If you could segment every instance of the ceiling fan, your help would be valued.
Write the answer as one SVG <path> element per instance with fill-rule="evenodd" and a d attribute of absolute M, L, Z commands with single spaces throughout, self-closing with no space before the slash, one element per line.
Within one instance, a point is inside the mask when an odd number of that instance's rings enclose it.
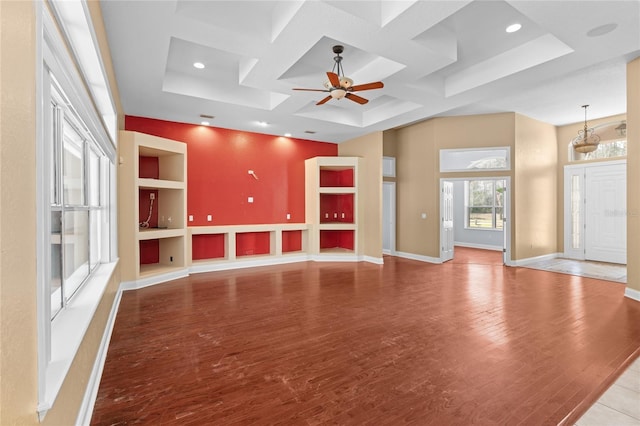
<path fill-rule="evenodd" d="M 333 58 L 335 62 L 332 71 L 327 73 L 328 81 L 324 82 L 325 89 L 317 89 L 295 88 L 292 90 L 313 91 L 329 93 L 328 96 L 316 103 L 316 105 L 321 105 L 332 99 L 339 99 L 346 98 L 360 104 L 366 104 L 368 100 L 353 93 L 354 92 L 374 89 L 378 89 L 384 87 L 383 82 L 375 82 L 353 86 L 353 80 L 344 76 L 344 72 L 341 63 L 343 57 L 339 55 L 344 51 L 343 45 L 334 45 L 333 52 L 337 55 Z"/>

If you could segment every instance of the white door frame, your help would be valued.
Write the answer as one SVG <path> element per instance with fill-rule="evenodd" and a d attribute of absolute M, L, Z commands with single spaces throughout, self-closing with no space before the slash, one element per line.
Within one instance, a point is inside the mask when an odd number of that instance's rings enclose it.
<path fill-rule="evenodd" d="M 563 234 L 564 248 L 563 256 L 569 258 L 579 260 L 584 260 L 586 251 L 585 227 L 586 217 L 585 213 L 586 209 L 585 199 L 586 193 L 586 170 L 589 168 L 613 165 L 627 164 L 627 160 L 621 160 L 603 161 L 588 163 L 583 163 L 569 164 L 564 166 L 564 194 L 563 199 L 564 203 L 563 210 L 564 236 Z M 579 247 L 574 249 L 572 243 L 572 235 L 571 231 L 572 227 L 571 206 L 571 176 L 580 175 L 580 193 L 581 197 L 580 202 L 579 220 L 582 230 L 580 237 Z"/>
<path fill-rule="evenodd" d="M 465 176 L 467 177 L 445 178 L 440 178 L 440 193 L 442 195 L 443 182 L 448 181 L 464 181 L 478 179 L 494 180 L 499 179 L 505 180 L 505 197 L 504 214 L 503 231 L 504 235 L 503 252 L 503 263 L 507 266 L 514 266 L 515 264 L 511 257 L 511 176 L 486 176 L 481 177 L 473 176 Z M 443 224 L 442 207 L 439 205 L 440 213 L 439 223 L 440 223 L 439 243 L 442 251 L 442 246 L 441 241 L 443 230 Z M 440 261 L 443 261 L 442 253 L 440 251 Z M 438 204 L 440 204 L 440 194 Z"/>
<path fill-rule="evenodd" d="M 396 182 L 390 181 L 383 181 L 383 200 L 384 198 L 384 191 L 386 187 L 391 191 L 390 198 L 391 206 L 385 206 L 383 202 L 383 212 L 382 216 L 383 220 L 383 235 L 385 231 L 385 212 L 389 212 L 391 226 L 389 230 L 390 232 L 390 249 L 383 249 L 383 254 L 395 255 L 396 253 Z M 384 240 L 384 234 L 383 237 Z"/>
<path fill-rule="evenodd" d="M 447 233 L 446 229 L 451 229 L 449 231 L 453 236 L 454 224 L 454 219 L 453 188 L 453 182 L 450 180 L 441 179 L 440 182 L 440 252 L 439 254 L 441 262 L 445 262 L 453 259 L 454 253 L 455 240 L 452 237 L 450 248 L 448 242 L 444 241 Z M 451 210 L 450 214 L 451 214 L 450 220 L 447 219 L 447 209 L 443 202 L 445 198 L 446 193 L 444 188 L 446 183 L 451 184 Z M 448 228 L 446 226 L 448 221 L 452 225 Z"/>

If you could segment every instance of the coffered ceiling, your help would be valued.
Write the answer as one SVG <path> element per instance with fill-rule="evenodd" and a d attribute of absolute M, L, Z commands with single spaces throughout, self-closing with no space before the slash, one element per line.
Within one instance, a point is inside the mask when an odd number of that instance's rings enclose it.
<path fill-rule="evenodd" d="M 557 126 L 583 120 L 582 104 L 590 104 L 590 119 L 626 112 L 625 63 L 640 55 L 640 1 L 334 1 L 330 0 L 284 1 L 155 1 L 101 0 L 101 6 L 125 114 L 198 124 L 203 113 L 212 126 L 332 142 L 340 142 L 357 136 L 439 116 L 513 111 Z M 385 88 L 356 93 L 370 101 L 364 106 L 344 98 L 316 105 L 327 93 L 291 90 L 295 88 L 323 88 L 327 73 L 334 66 L 332 45 L 344 45 L 342 66 L 355 85 L 382 80 Z M 518 32 L 506 33 L 506 27 L 516 22 L 523 26 Z M 194 68 L 195 61 L 206 65 L 203 69 Z"/>

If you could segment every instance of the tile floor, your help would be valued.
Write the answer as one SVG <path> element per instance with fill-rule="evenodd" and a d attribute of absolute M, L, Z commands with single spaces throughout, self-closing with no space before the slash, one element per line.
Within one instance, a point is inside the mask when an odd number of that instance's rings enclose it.
<path fill-rule="evenodd" d="M 635 360 L 619 378 L 583 416 L 576 422 L 576 426 L 640 426 L 640 358 Z"/>
<path fill-rule="evenodd" d="M 618 282 L 622 283 L 626 283 L 627 277 L 626 265 L 601 262 L 586 261 L 582 261 L 560 258 L 544 260 L 524 265 L 526 268 L 539 269 L 549 271 L 581 276 Z"/>
<path fill-rule="evenodd" d="M 634 361 L 618 379 L 601 397 L 574 425 L 578 426 L 640 426 L 640 358 Z M 531 263 L 525 267 L 588 277 L 625 283 L 627 278 L 626 265 L 597 262 L 579 261 L 560 258 Z"/>

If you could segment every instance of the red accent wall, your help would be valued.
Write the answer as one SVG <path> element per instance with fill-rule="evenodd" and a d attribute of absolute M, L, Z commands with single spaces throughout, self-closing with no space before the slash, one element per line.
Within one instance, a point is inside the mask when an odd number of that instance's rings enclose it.
<path fill-rule="evenodd" d="M 139 156 L 139 178 L 144 178 L 159 179 L 159 161 L 157 157 L 151 157 Z"/>
<path fill-rule="evenodd" d="M 248 232 L 244 233 L 236 233 L 236 256 L 267 254 L 270 254 L 270 232 Z"/>
<path fill-rule="evenodd" d="M 354 187 L 354 172 L 352 168 L 342 170 L 338 170 L 320 169 L 320 187 Z"/>
<path fill-rule="evenodd" d="M 188 226 L 285 223 L 305 223 L 305 173 L 304 160 L 318 156 L 338 156 L 337 144 L 182 123 L 132 116 L 125 116 L 125 129 L 153 135 L 187 143 L 187 215 L 193 215 L 193 222 L 188 222 Z M 269 233 L 238 234 L 237 255 L 264 254 L 271 252 Z M 193 239 L 192 250 L 193 259 L 215 258 L 224 256 L 223 244 L 214 236 L 201 236 Z M 141 156 L 139 165 L 140 177 L 158 178 L 158 160 Z M 158 263 L 158 241 L 141 244 L 141 263 Z M 292 233 L 283 238 L 283 250 L 288 251 L 301 250 L 301 234 Z M 140 191 L 140 222 L 147 219 L 149 208 L 149 191 Z M 163 202 L 156 196 L 151 223 L 152 227 L 157 226 L 157 203 Z M 247 173 L 253 169 L 258 179 Z M 213 220 L 208 223 L 206 215 L 212 215 Z M 254 203 L 248 203 L 248 197 L 253 197 Z M 291 216 L 290 220 L 285 219 L 288 212 Z"/>
<path fill-rule="evenodd" d="M 159 240 L 155 239 L 155 240 L 139 240 L 140 254 L 140 264 L 154 264 L 159 262 Z"/>
<path fill-rule="evenodd" d="M 338 156 L 337 144 L 320 142 L 204 126 L 180 123 L 140 117 L 125 116 L 125 129 L 154 135 L 187 143 L 188 183 L 187 213 L 195 218 L 187 226 L 229 225 L 233 224 L 304 223 L 305 219 L 304 203 L 305 183 L 304 160 L 317 156 Z M 212 223 L 206 220 L 208 213 L 214 217 Z M 259 179 L 248 174 L 248 170 L 253 170 Z M 248 197 L 253 197 L 254 203 L 248 203 Z M 291 220 L 286 219 L 287 212 L 291 215 Z"/>
<path fill-rule="evenodd" d="M 193 260 L 223 258 L 225 257 L 225 241 L 224 234 L 197 234 L 192 236 L 192 256 Z"/>
<path fill-rule="evenodd" d="M 354 223 L 354 194 L 320 194 L 320 223 L 326 223 L 337 222 Z M 344 213 L 344 219 L 342 216 Z"/>
<path fill-rule="evenodd" d="M 350 230 L 321 230 L 320 233 L 320 249 L 335 248 L 343 248 L 353 250 L 355 245 L 354 244 L 354 231 Z"/>
<path fill-rule="evenodd" d="M 289 252 L 302 251 L 302 231 L 298 230 L 292 231 L 282 231 L 282 252 L 284 253 Z"/>

